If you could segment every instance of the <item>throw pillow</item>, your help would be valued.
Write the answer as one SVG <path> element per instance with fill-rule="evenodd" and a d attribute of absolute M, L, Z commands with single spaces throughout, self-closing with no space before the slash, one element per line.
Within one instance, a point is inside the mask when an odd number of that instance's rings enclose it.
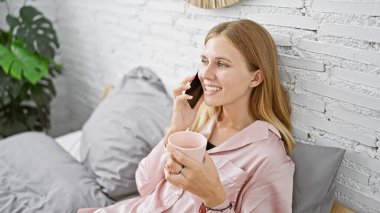
<path fill-rule="evenodd" d="M 135 179 L 135 172 L 139 163 L 152 149 L 161 139 L 170 123 L 172 104 L 172 100 L 167 94 L 164 86 L 162 82 L 152 70 L 142 67 L 138 67 L 125 75 L 121 82 L 95 110 L 82 129 L 83 131 L 81 147 L 81 163 L 94 173 L 98 182 L 103 188 L 103 192 L 116 201 L 131 197 L 138 195 Z"/>
<path fill-rule="evenodd" d="M 335 183 L 336 174 L 343 158 L 345 151 L 344 149 L 305 144 L 301 143 L 298 143 L 293 153 L 292 158 L 295 165 L 295 170 L 293 188 L 293 212 L 296 213 L 306 212 L 311 213 L 319 213 L 330 212 L 334 201 Z"/>

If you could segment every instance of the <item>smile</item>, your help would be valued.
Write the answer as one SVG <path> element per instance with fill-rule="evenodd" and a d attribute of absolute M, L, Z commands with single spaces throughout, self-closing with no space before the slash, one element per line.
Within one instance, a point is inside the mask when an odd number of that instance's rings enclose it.
<path fill-rule="evenodd" d="M 208 92 L 216 92 L 221 90 L 221 88 L 219 87 L 205 86 L 205 90 Z"/>

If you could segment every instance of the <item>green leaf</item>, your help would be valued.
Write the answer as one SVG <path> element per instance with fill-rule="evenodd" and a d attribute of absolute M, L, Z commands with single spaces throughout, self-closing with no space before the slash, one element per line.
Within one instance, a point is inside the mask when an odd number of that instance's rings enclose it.
<path fill-rule="evenodd" d="M 52 59 L 54 58 L 55 52 L 53 48 L 51 46 L 49 38 L 45 37 L 39 37 L 35 39 L 36 43 L 38 46 L 39 52 L 40 50 L 41 55 L 48 59 Z"/>
<path fill-rule="evenodd" d="M 20 25 L 21 23 L 18 19 L 18 18 L 13 16 L 9 14 L 6 16 L 6 20 L 9 25 L 11 29 L 14 29 Z"/>
<path fill-rule="evenodd" d="M 34 84 L 42 78 L 48 74 L 49 62 L 45 59 L 41 58 L 37 55 L 30 52 L 15 42 L 11 43 L 11 51 L 0 45 L 0 64 L 6 73 L 10 73 L 14 78 L 21 79 L 21 72 L 26 79 L 33 84 Z"/>
<path fill-rule="evenodd" d="M 42 15 L 42 13 L 38 11 L 33 7 L 29 6 L 25 6 L 21 8 L 20 9 L 20 16 L 25 23 L 32 24 L 36 16 Z"/>
<path fill-rule="evenodd" d="M 10 70 L 11 65 L 13 61 L 13 58 L 11 54 L 9 54 L 9 51 L 4 47 L 0 45 L 0 49 L 5 48 L 6 52 L 3 54 L 0 53 L 1 54 L 0 59 L 1 59 L 0 62 L 0 66 L 1 64 L 5 72 L 6 73 L 8 74 Z M 1 53 L 3 51 L 1 50 L 0 50 Z"/>
<path fill-rule="evenodd" d="M 21 28 L 17 28 L 17 31 L 16 36 L 18 40 L 25 41 L 27 37 L 27 35 L 28 29 L 22 26 L 19 27 Z"/>
<path fill-rule="evenodd" d="M 26 46 L 29 50 L 33 52 L 37 52 L 44 57 L 50 60 L 53 60 L 55 55 L 55 49 L 59 47 L 57 36 L 52 24 L 48 19 L 44 17 L 42 13 L 38 11 L 34 8 L 29 6 L 25 6 L 20 9 L 21 25 L 17 28 L 16 33 L 18 39 L 26 42 Z"/>
<path fill-rule="evenodd" d="M 22 64 L 20 62 L 16 61 L 12 64 L 12 66 L 11 75 L 17 79 L 20 80 L 22 79 Z"/>

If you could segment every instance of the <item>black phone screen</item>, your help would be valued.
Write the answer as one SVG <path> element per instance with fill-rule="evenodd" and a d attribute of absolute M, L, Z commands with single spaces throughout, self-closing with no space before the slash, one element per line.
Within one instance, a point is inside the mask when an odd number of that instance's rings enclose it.
<path fill-rule="evenodd" d="M 203 94 L 203 89 L 200 81 L 198 77 L 198 72 L 195 76 L 194 80 L 190 83 L 191 87 L 190 89 L 186 90 L 185 94 L 187 94 L 193 96 L 193 98 L 189 100 L 188 101 L 191 108 L 194 108 L 200 98 Z"/>

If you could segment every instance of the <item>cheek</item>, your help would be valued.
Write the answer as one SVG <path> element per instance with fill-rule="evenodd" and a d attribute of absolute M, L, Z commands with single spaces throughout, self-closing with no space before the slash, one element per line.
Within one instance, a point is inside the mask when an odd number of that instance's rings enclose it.
<path fill-rule="evenodd" d="M 249 87 L 249 82 L 248 78 L 245 77 L 247 76 L 230 76 L 229 78 L 227 77 L 224 85 L 225 85 L 227 89 L 226 93 L 227 92 L 231 94 L 237 94 L 244 93 Z"/>
<path fill-rule="evenodd" d="M 199 68 L 198 73 L 198 77 L 202 83 L 203 80 L 203 70 L 202 72 Z"/>
<path fill-rule="evenodd" d="M 202 81 L 203 80 L 204 70 L 201 66 L 198 68 L 198 78 Z"/>

